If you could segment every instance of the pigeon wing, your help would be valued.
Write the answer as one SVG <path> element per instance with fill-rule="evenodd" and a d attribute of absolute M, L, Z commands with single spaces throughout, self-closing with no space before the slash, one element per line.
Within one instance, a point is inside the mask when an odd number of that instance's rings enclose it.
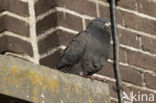
<path fill-rule="evenodd" d="M 80 32 L 77 36 L 76 35 L 68 45 L 67 47 L 64 51 L 64 53 L 57 65 L 56 67 L 59 69 L 66 67 L 69 67 L 77 63 L 78 63 L 82 56 L 87 42 L 87 37 L 88 39 L 87 34 L 87 32 Z"/>

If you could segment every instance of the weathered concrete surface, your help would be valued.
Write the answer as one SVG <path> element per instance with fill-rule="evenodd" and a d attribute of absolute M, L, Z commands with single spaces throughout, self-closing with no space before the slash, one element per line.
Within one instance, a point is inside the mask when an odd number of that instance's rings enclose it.
<path fill-rule="evenodd" d="M 56 71 L 49 68 L 31 63 L 14 57 L 8 56 L 1 56 L 0 54 L 0 93 L 3 94 L 16 97 L 22 99 L 36 103 L 110 103 L 109 94 L 109 89 L 107 85 L 107 84 L 97 81 L 92 81 L 89 79 L 84 78 L 77 76 Z"/>

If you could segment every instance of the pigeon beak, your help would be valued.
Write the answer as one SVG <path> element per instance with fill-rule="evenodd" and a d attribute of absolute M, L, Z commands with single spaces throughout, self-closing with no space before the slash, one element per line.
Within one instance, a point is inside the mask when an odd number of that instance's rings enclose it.
<path fill-rule="evenodd" d="M 105 27 L 108 29 L 111 29 L 111 23 L 109 22 L 107 23 L 105 23 Z"/>

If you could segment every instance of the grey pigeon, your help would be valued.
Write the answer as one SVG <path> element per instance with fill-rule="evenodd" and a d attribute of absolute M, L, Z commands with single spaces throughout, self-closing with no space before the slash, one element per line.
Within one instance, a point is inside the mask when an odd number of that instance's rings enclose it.
<path fill-rule="evenodd" d="M 103 17 L 99 17 L 91 21 L 88 26 L 87 29 L 77 34 L 68 45 L 67 47 L 64 51 L 64 53 L 61 57 L 56 66 L 57 69 L 63 72 L 70 73 L 78 75 L 83 75 L 88 76 L 99 71 L 99 70 L 103 68 L 106 63 L 110 53 L 110 35 L 107 29 L 108 29 L 108 20 Z"/>

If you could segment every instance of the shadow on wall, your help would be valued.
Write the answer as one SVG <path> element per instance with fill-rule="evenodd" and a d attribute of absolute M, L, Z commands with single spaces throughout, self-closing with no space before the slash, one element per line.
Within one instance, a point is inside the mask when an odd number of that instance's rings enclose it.
<path fill-rule="evenodd" d="M 28 101 L 27 101 L 13 97 L 2 94 L 0 94 L 0 102 L 3 103 L 33 103 Z"/>

